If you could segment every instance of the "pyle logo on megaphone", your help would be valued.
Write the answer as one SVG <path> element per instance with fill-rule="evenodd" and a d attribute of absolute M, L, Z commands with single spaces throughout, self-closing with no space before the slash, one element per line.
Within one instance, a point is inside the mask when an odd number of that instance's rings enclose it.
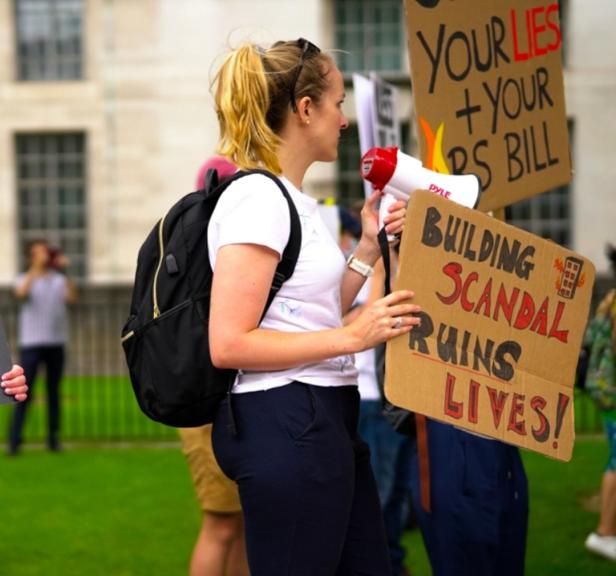
<path fill-rule="evenodd" d="M 479 179 L 474 174 L 460 175 L 441 174 L 423 167 L 421 161 L 400 151 L 397 147 L 383 148 L 371 148 L 361 159 L 361 175 L 378 189 L 399 199 L 408 200 L 410 193 L 419 189 L 427 190 L 440 195 L 466 207 L 473 208 L 477 205 L 481 189 Z"/>

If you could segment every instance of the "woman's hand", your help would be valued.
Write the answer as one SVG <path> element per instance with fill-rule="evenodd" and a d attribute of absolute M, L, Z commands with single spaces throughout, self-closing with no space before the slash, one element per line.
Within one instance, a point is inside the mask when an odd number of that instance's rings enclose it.
<path fill-rule="evenodd" d="M 407 302 L 414 297 L 414 292 L 407 290 L 398 290 L 378 300 L 364 308 L 357 318 L 352 321 L 347 327 L 357 342 L 357 351 L 366 350 L 397 336 L 408 333 L 416 326 L 420 324 L 420 319 L 412 314 L 422 311 L 421 307 Z"/>
<path fill-rule="evenodd" d="M 388 235 L 398 235 L 402 233 L 406 217 L 407 209 L 407 202 L 401 200 L 397 200 L 388 206 L 388 215 L 384 218 L 383 222 L 386 231 Z"/>
<path fill-rule="evenodd" d="M 379 213 L 378 206 L 383 194 L 381 190 L 374 190 L 371 196 L 367 198 L 361 211 L 362 229 L 362 236 L 360 242 L 364 249 L 369 251 L 376 250 L 377 255 L 380 254 L 377 237 L 379 230 Z M 393 235 L 400 234 L 404 226 L 404 222 L 406 217 L 406 202 L 399 200 L 390 205 L 388 209 L 388 213 L 383 222 L 388 235 Z"/>
<path fill-rule="evenodd" d="M 14 365 L 10 371 L 2 375 L 0 385 L 4 393 L 8 395 L 14 396 L 17 401 L 25 401 L 27 397 L 28 386 L 27 386 L 23 368 L 18 365 Z"/>

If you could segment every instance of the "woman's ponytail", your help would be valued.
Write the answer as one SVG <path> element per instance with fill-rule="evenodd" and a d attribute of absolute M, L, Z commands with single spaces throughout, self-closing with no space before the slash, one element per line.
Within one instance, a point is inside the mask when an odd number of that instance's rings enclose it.
<path fill-rule="evenodd" d="M 220 127 L 220 138 L 217 152 L 231 159 L 240 169 L 248 169 L 262 167 L 276 174 L 281 174 L 281 169 L 277 154 L 280 139 L 268 125 L 266 119 L 270 104 L 270 97 L 266 74 L 257 47 L 247 44 L 231 52 L 226 58 L 215 80 L 217 84 L 215 98 L 216 106 Z"/>

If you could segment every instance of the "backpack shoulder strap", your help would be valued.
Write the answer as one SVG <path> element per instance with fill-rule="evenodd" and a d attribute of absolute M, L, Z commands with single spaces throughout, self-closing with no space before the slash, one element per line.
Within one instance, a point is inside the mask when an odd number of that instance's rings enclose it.
<path fill-rule="evenodd" d="M 288 191 L 280 179 L 275 175 L 268 171 L 260 169 L 255 169 L 248 171 L 239 171 L 232 176 L 225 180 L 216 188 L 216 178 L 210 180 L 210 184 L 205 191 L 207 193 L 222 193 L 232 182 L 252 174 L 260 174 L 267 177 L 276 183 L 287 202 L 289 208 L 290 218 L 290 232 L 287 244 L 281 256 L 281 259 L 276 269 L 266 304 L 261 319 L 262 320 L 270 306 L 277 293 L 285 282 L 291 277 L 295 269 L 300 252 L 302 235 L 300 218 L 295 205 Z"/>

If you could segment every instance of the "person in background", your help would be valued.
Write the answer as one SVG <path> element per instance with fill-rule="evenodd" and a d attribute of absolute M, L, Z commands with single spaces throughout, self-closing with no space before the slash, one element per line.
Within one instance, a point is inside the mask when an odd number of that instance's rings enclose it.
<path fill-rule="evenodd" d="M 407 576 L 408 572 L 404 566 L 405 552 L 401 542 L 409 514 L 410 494 L 410 464 L 412 449 L 412 439 L 395 431 L 384 415 L 384 392 L 383 388 L 384 346 L 380 346 L 355 354 L 355 364 L 358 371 L 358 382 L 360 397 L 360 415 L 358 429 L 361 436 L 370 448 L 371 460 L 382 510 L 394 576 Z M 345 317 L 345 323 L 352 321 L 365 305 L 372 303 L 383 295 L 384 277 L 384 268 L 380 265 L 375 268 L 375 275 L 366 282 L 358 294 L 353 307 Z M 361 235 L 361 221 L 352 210 L 340 206 L 340 245 L 347 258 L 351 255 Z M 393 249 L 392 257 L 396 255 Z"/>
<path fill-rule="evenodd" d="M 248 559 L 251 576 L 313 576 L 363 574 L 367 576 L 391 576 L 391 570 L 383 522 L 367 447 L 357 432 L 359 398 L 353 354 L 409 332 L 419 321 L 412 291 L 398 291 L 369 305 L 350 323 L 343 327 L 342 320 L 380 255 L 377 239 L 379 191 L 372 194 L 362 209 L 362 236 L 348 262 L 319 215 L 317 201 L 302 192 L 305 173 L 315 161 L 335 162 L 340 133 L 349 124 L 341 109 L 346 95 L 342 75 L 331 58 L 305 39 L 278 42 L 266 49 L 249 43 L 229 52 L 217 75 L 215 101 L 221 132 L 218 151 L 241 169 L 260 167 L 280 176 L 297 210 L 302 228 L 301 248 L 294 274 L 284 283 L 261 320 L 277 265 L 289 238 L 291 224 L 289 206 L 277 185 L 264 175 L 250 175 L 233 183 L 218 201 L 208 228 L 209 257 L 214 270 L 209 323 L 210 349 L 214 366 L 239 370 L 231 394 L 221 402 L 215 418 L 212 438 L 215 455 L 223 471 L 238 483 L 244 517 Z M 401 232 L 406 211 L 403 203 L 395 203 L 385 219 L 388 234 Z"/>
<path fill-rule="evenodd" d="M 616 377 L 615 373 L 616 343 L 616 289 L 612 288 L 597 307 L 596 317 L 607 317 L 611 325 L 611 329 L 602 334 L 596 333 L 597 323 L 591 321 L 587 331 L 585 339 L 590 346 L 598 345 L 603 352 L 599 354 L 591 349 L 588 371 L 588 376 L 592 373 L 605 379 L 605 383 L 612 391 L 606 390 L 606 400 L 611 396 L 611 409 L 601 410 L 606 432 L 609 450 L 608 461 L 602 477 L 600 515 L 598 526 L 586 539 L 585 546 L 588 550 L 616 562 L 616 406 Z M 611 263 L 613 275 L 616 279 L 616 247 L 608 244 L 606 252 Z M 596 338 L 605 338 L 606 342 L 598 342 Z"/>
<path fill-rule="evenodd" d="M 413 507 L 430 560 L 433 576 L 520 576 L 524 575 L 526 540 L 528 524 L 528 489 L 526 476 L 518 448 L 493 439 L 476 435 L 447 424 L 426 418 L 429 461 L 429 477 L 431 509 L 427 510 L 422 506 L 421 491 L 421 467 L 416 439 L 411 462 L 411 479 Z"/>
<path fill-rule="evenodd" d="M 243 519 L 237 485 L 223 474 L 215 459 L 212 448 L 212 424 L 199 427 L 180 429 L 183 450 L 189 465 L 195 489 L 203 514 L 202 524 L 192 553 L 189 576 L 249 576 L 249 571 L 246 556 Z"/>
<path fill-rule="evenodd" d="M 179 429 L 183 450 L 189 465 L 196 493 L 203 512 L 202 524 L 193 551 L 190 566 L 190 576 L 245 576 L 249 575 L 245 546 L 243 519 L 237 485 L 223 474 L 214 457 L 212 446 L 212 424 L 199 427 Z M 209 169 L 216 169 L 220 182 L 236 171 L 236 167 L 224 157 L 214 156 L 203 163 L 198 173 L 196 187 L 200 189 L 204 188 L 206 175 Z"/>
<path fill-rule="evenodd" d="M 20 349 L 20 361 L 32 391 L 39 365 L 45 365 L 46 369 L 48 413 L 48 429 L 47 444 L 50 451 L 61 451 L 59 436 L 60 426 L 60 394 L 59 390 L 64 366 L 65 349 L 68 339 L 68 323 L 67 304 L 76 302 L 77 298 L 74 283 L 67 277 L 66 270 L 69 264 L 68 259 L 62 254 L 52 252 L 46 240 L 34 240 L 28 246 L 29 269 L 18 277 L 15 284 L 14 293 L 20 303 L 18 340 Z M 27 409 L 32 399 L 31 393 L 26 401 L 17 405 L 10 426 L 8 452 L 13 455 L 17 454 L 23 441 L 22 434 Z"/>

